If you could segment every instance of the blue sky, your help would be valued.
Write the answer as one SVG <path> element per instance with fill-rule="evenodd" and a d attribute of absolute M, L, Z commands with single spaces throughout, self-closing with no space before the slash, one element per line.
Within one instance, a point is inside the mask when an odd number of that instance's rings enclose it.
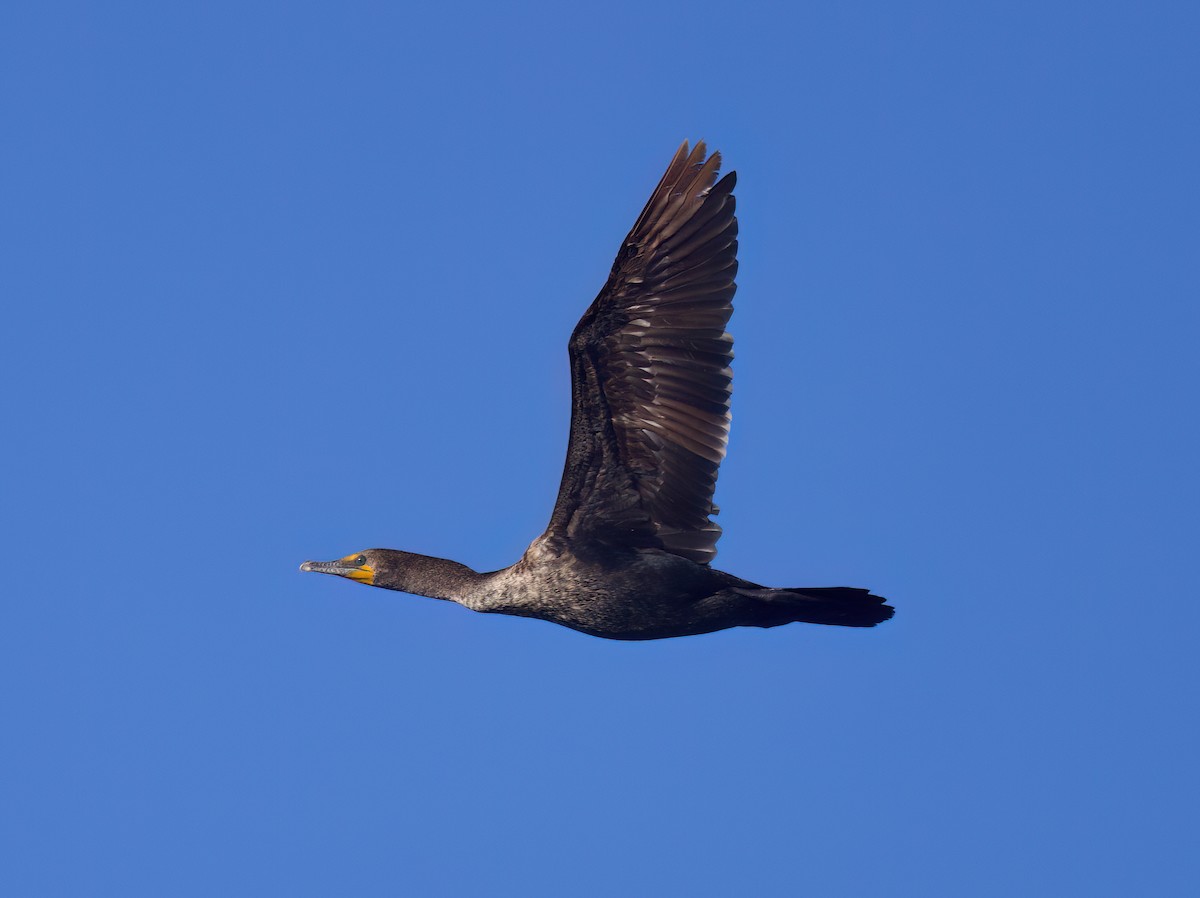
<path fill-rule="evenodd" d="M 10 4 L 0 16 L 0 291 L 4 298 L 4 619 L 0 630 L 3 892 L 17 896 L 1185 895 L 1195 888 L 1197 378 L 1200 14 L 1187 3 L 399 4 L 395 3 Z M 739 174 L 740 261 L 734 427 L 720 486 L 720 567 L 764 583 L 865 585 L 894 600 L 897 618 L 870 632 L 794 626 L 643 644 L 607 643 L 537 621 L 475 615 L 450 605 L 298 573 L 299 562 L 384 545 L 455 558 L 484 571 L 510 564 L 546 524 L 560 475 L 570 403 L 565 340 L 681 139 L 706 138 Z"/>

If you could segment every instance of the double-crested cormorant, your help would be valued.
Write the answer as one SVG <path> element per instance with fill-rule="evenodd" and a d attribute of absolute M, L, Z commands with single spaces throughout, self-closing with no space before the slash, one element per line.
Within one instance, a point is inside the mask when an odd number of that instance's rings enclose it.
<path fill-rule="evenodd" d="M 731 315 L 737 265 L 734 172 L 717 181 L 720 153 L 707 156 L 703 141 L 690 151 L 684 141 L 620 249 L 607 282 L 569 339 L 573 401 L 568 452 L 559 493 L 549 525 L 512 567 L 481 574 L 457 562 L 388 549 L 371 549 L 329 562 L 305 562 L 300 570 L 336 574 L 362 583 L 456 602 L 472 610 L 539 618 L 604 638 L 639 640 L 699 634 L 736 626 L 771 627 L 796 621 L 859 627 L 873 626 L 893 616 L 893 609 L 867 590 L 843 587 L 767 588 L 709 567 L 722 529 L 708 517 L 718 511 L 712 500 L 720 462 L 725 454 L 730 418 L 732 338 L 724 329 Z"/>

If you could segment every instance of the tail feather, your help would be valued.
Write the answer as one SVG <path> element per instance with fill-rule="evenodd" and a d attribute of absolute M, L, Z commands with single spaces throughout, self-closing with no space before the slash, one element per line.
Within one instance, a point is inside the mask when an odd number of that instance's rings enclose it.
<path fill-rule="evenodd" d="M 854 627 L 871 627 L 890 619 L 894 613 L 894 608 L 886 604 L 884 598 L 874 595 L 867 589 L 843 587 L 800 587 L 784 589 L 737 589 L 736 591 L 761 603 L 762 621 L 758 626 L 769 627 L 792 622 L 797 622 Z"/>

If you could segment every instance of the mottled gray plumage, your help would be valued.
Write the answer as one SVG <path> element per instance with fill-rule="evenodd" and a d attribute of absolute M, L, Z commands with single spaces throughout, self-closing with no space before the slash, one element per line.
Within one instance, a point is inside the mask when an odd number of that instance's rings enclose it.
<path fill-rule="evenodd" d="M 558 498 L 548 527 L 513 567 L 483 575 L 455 562 L 379 548 L 333 562 L 306 562 L 301 569 L 334 573 L 373 585 L 454 601 L 471 609 L 545 619 L 597 636 L 621 639 L 651 639 L 708 632 L 734 626 L 774 626 L 795 621 L 869 627 L 889 618 L 893 610 L 867 590 L 839 587 L 770 589 L 710 568 L 721 529 L 710 517 L 719 465 L 725 455 L 730 417 L 732 338 L 726 333 L 735 287 L 737 240 L 733 172 L 718 181 L 720 154 L 707 155 L 702 141 L 692 151 L 683 143 L 619 251 L 607 282 L 576 327 L 569 342 L 573 401 L 568 452 Z"/>

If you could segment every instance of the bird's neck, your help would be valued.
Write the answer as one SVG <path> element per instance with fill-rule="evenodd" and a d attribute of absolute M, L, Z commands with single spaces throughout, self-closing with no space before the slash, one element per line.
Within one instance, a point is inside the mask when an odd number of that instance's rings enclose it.
<path fill-rule="evenodd" d="M 387 552 L 373 585 L 428 597 L 453 601 L 471 607 L 478 587 L 487 577 L 460 563 L 446 559 L 392 550 Z"/>

